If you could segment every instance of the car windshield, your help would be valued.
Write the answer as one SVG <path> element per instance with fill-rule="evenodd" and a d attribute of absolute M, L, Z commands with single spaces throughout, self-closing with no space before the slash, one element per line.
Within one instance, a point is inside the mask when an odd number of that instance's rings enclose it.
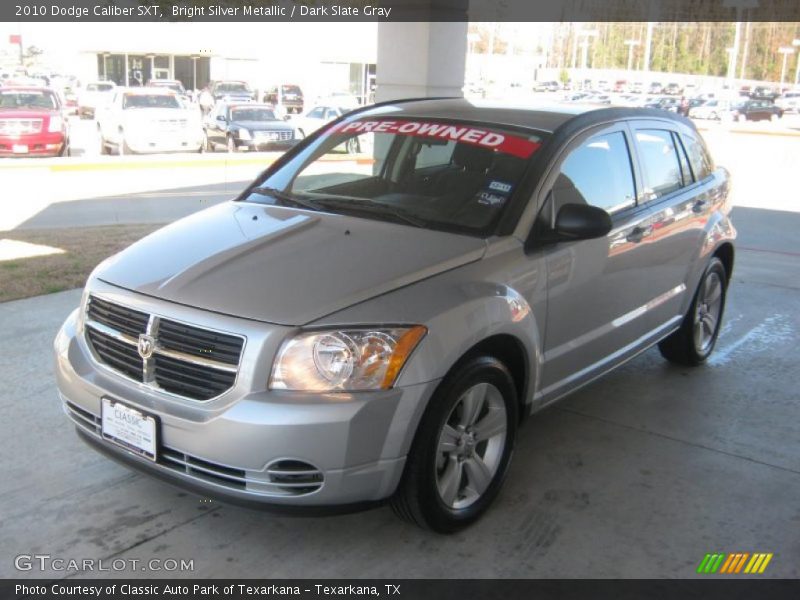
<path fill-rule="evenodd" d="M 2 90 L 0 93 L 0 108 L 16 108 L 23 109 L 27 108 L 58 109 L 58 101 L 53 93 L 45 90 L 27 90 L 23 91 L 17 90 Z"/>
<path fill-rule="evenodd" d="M 289 94 L 299 95 L 302 93 L 300 89 L 297 85 L 282 85 L 282 92 L 284 95 Z"/>
<path fill-rule="evenodd" d="M 237 108 L 231 110 L 231 121 L 270 121 L 277 120 L 275 114 L 272 110 L 264 108 Z"/>
<path fill-rule="evenodd" d="M 278 205 L 297 206 L 308 209 L 345 214 L 485 237 L 491 234 L 504 208 L 509 205 L 532 157 L 540 147 L 546 134 L 526 129 L 513 130 L 499 126 L 425 120 L 392 119 L 374 117 L 338 123 L 250 190 L 239 200 Z"/>
<path fill-rule="evenodd" d="M 122 109 L 155 108 L 181 108 L 177 98 L 171 95 L 161 94 L 125 94 Z"/>
<path fill-rule="evenodd" d="M 242 83 L 225 83 L 221 84 L 218 84 L 215 89 L 215 93 L 249 93 L 250 91 L 246 84 Z"/>

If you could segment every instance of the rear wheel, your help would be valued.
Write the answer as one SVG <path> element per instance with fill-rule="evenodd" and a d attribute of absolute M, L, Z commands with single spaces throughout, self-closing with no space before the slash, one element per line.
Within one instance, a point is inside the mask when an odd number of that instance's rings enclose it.
<path fill-rule="evenodd" d="M 679 329 L 658 344 L 661 355 L 671 362 L 686 366 L 696 366 L 705 362 L 712 352 L 717 341 L 726 300 L 727 278 L 724 266 L 718 258 L 713 257 L 701 280 L 688 313 Z"/>
<path fill-rule="evenodd" d="M 413 523 L 443 533 L 455 532 L 474 522 L 486 511 L 498 493 L 507 470 L 513 449 L 518 419 L 517 397 L 512 377 L 504 365 L 493 357 L 481 356 L 470 360 L 449 376 L 438 389 L 424 415 L 408 457 L 402 481 L 392 501 L 393 508 L 400 517 Z"/>

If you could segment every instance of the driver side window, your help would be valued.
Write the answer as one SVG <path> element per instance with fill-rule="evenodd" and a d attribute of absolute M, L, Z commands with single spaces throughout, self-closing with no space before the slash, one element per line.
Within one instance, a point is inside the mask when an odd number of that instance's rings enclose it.
<path fill-rule="evenodd" d="M 553 206 L 555 213 L 565 204 L 587 204 L 601 208 L 612 214 L 635 205 L 636 195 L 630 154 L 625 136 L 622 132 L 617 131 L 591 137 L 568 155 L 561 165 L 559 173 L 552 189 Z"/>

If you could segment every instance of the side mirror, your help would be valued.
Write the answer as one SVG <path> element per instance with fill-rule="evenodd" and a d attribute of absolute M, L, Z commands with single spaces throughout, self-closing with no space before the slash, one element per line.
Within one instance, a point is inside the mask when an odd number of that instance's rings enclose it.
<path fill-rule="evenodd" d="M 216 120 L 222 123 L 228 122 L 225 116 L 223 115 L 218 115 L 216 118 Z"/>
<path fill-rule="evenodd" d="M 613 225 L 609 214 L 601 208 L 585 204 L 565 204 L 558 211 L 555 224 L 555 233 L 561 238 L 569 240 L 577 240 L 598 238 L 607 235 L 611 230 Z"/>
<path fill-rule="evenodd" d="M 291 119 L 291 115 L 288 114 L 283 117 L 284 122 L 285 121 L 290 121 Z"/>

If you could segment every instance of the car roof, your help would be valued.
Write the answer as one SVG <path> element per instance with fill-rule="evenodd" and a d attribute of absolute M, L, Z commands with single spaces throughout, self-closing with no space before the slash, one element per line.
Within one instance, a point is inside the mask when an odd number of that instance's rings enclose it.
<path fill-rule="evenodd" d="M 388 102 L 354 111 L 356 116 L 393 116 L 472 121 L 527 128 L 551 133 L 566 123 L 580 118 L 589 125 L 593 122 L 601 123 L 606 121 L 638 118 L 671 120 L 693 126 L 689 120 L 675 114 L 661 110 L 632 107 L 611 107 L 599 104 L 535 103 L 515 105 L 457 98 L 425 99 L 392 103 Z"/>

